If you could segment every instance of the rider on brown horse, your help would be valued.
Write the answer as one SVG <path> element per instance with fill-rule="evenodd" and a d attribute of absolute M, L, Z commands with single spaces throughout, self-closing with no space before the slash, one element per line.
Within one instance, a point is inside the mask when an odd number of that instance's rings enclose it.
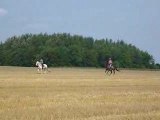
<path fill-rule="evenodd" d="M 110 58 L 106 61 L 105 66 L 107 68 L 111 68 L 112 67 L 112 63 L 113 63 L 111 58 Z"/>
<path fill-rule="evenodd" d="M 109 58 L 108 63 L 108 67 L 111 68 L 112 66 L 112 60 L 113 59 Z"/>
<path fill-rule="evenodd" d="M 114 75 L 115 73 L 115 71 L 120 71 L 116 68 L 118 67 L 113 66 L 112 63 L 113 63 L 111 58 L 110 57 L 108 61 L 106 61 L 105 65 L 106 69 L 105 67 L 105 74 L 107 72 L 108 74 L 109 70 L 111 75 L 113 71 Z"/>

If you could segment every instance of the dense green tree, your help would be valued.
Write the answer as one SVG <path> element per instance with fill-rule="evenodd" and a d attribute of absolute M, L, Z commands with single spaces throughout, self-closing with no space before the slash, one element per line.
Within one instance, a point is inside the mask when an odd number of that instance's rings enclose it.
<path fill-rule="evenodd" d="M 43 58 L 45 63 L 46 63 L 50 66 L 69 66 L 92 67 L 104 67 L 104 62 L 111 56 L 113 60 L 115 65 L 119 67 L 128 68 L 160 68 L 159 64 L 155 64 L 152 55 L 148 54 L 145 50 L 145 52 L 137 48 L 133 45 L 129 44 L 127 44 L 122 40 L 114 41 L 111 39 L 99 39 L 101 40 L 96 39 L 96 40 L 91 37 L 85 37 L 77 35 L 72 35 L 65 33 L 61 33 L 49 35 L 45 33 L 45 34 L 39 33 L 41 34 L 26 34 L 19 36 L 14 36 L 10 38 L 8 38 L 5 42 L 0 44 L 0 65 L 26 66 L 35 66 L 35 61 L 41 59 L 39 58 Z"/>

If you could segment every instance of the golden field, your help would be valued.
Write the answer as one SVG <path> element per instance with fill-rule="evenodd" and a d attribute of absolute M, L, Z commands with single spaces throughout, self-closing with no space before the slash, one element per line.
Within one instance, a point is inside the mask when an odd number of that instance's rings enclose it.
<path fill-rule="evenodd" d="M 30 67 L 0 67 L 0 120 L 160 120 L 160 71 L 151 71 L 129 70 L 123 70 L 120 72 L 118 72 L 114 75 L 109 76 L 104 73 L 104 69 L 88 68 L 51 68 L 50 71 L 52 71 L 45 74 L 37 73 L 36 68 Z"/>

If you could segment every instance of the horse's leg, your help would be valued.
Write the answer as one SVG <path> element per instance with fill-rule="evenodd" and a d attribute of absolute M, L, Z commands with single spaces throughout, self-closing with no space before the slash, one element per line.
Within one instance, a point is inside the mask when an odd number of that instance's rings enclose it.
<path fill-rule="evenodd" d="M 107 74 L 111 71 L 107 69 Z"/>
<path fill-rule="evenodd" d="M 44 68 L 44 72 L 47 73 L 48 72 L 48 68 Z"/>
<path fill-rule="evenodd" d="M 108 69 L 106 67 L 105 72 L 106 73 Z"/>
<path fill-rule="evenodd" d="M 51 72 L 48 68 L 47 66 L 46 70 L 47 72 Z"/>
<path fill-rule="evenodd" d="M 113 71 L 113 74 L 115 74 L 115 68 Z"/>
<path fill-rule="evenodd" d="M 110 72 L 109 76 L 110 75 L 112 74 L 112 70 L 109 70 Z"/>
<path fill-rule="evenodd" d="M 105 73 L 108 74 L 109 70 L 107 69 L 105 69 Z"/>
<path fill-rule="evenodd" d="M 46 73 L 46 68 L 44 67 L 42 71 L 44 72 L 42 73 Z"/>
<path fill-rule="evenodd" d="M 43 69 L 41 67 L 40 69 L 41 75 L 43 73 Z"/>
<path fill-rule="evenodd" d="M 38 73 L 41 73 L 41 69 L 39 67 L 37 70 Z"/>

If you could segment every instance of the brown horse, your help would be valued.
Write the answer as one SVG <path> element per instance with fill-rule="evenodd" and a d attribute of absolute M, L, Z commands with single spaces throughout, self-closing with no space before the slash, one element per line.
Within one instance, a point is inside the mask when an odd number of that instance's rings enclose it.
<path fill-rule="evenodd" d="M 113 74 L 111 73 L 115 74 L 115 71 L 121 71 L 119 70 L 118 69 L 118 68 L 114 66 L 111 66 L 111 67 L 108 65 L 107 64 L 105 68 L 105 72 L 107 75 L 110 71 L 110 74 L 109 75 Z"/>

